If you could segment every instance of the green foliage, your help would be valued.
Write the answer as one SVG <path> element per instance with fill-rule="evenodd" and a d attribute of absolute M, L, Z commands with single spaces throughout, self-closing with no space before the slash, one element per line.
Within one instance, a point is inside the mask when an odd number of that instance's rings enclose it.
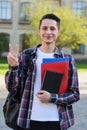
<path fill-rule="evenodd" d="M 86 24 L 86 18 L 78 16 L 75 16 L 72 10 L 68 7 L 59 7 L 56 9 L 56 13 L 55 14 L 59 16 L 61 20 L 61 34 L 58 39 L 57 43 L 59 44 L 57 45 L 67 46 L 74 47 L 74 48 L 80 43 L 87 43 L 87 39 L 86 35 L 83 34 L 87 34 L 87 28 L 84 26 L 82 26 Z M 59 13 L 59 14 L 57 13 L 58 11 Z"/>
<path fill-rule="evenodd" d="M 59 46 L 68 46 L 73 48 L 77 47 L 78 44 L 83 43 L 87 43 L 87 27 L 85 26 L 86 24 L 87 19 L 85 17 L 79 16 L 75 16 L 73 11 L 69 8 L 71 7 L 59 7 L 57 6 L 55 7 L 50 4 L 48 3 L 50 2 L 40 1 L 39 3 L 36 1 L 34 1 L 33 6 L 29 9 L 30 10 L 26 9 L 26 13 L 29 14 L 29 21 L 31 26 L 32 32 L 33 33 L 27 33 L 27 34 L 29 41 L 26 42 L 30 45 L 35 44 L 36 44 L 40 42 L 40 39 L 38 33 L 38 26 L 40 19 L 44 14 L 49 13 L 53 13 L 57 15 L 61 19 L 61 23 L 60 32 L 61 32 L 60 36 L 59 36 L 56 44 Z M 32 13 L 31 11 L 32 9 Z"/>

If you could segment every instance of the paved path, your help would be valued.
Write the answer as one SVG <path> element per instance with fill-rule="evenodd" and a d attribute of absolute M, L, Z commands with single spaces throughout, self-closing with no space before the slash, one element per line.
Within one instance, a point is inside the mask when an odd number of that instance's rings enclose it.
<path fill-rule="evenodd" d="M 73 105 L 75 116 L 75 125 L 70 128 L 69 130 L 87 130 L 87 72 L 79 72 L 79 80 L 80 86 L 81 100 Z M 2 111 L 2 107 L 4 103 L 7 93 L 7 91 L 5 87 L 4 78 L 3 76 L 0 76 L 0 130 L 12 130 L 10 129 L 5 125 Z"/>

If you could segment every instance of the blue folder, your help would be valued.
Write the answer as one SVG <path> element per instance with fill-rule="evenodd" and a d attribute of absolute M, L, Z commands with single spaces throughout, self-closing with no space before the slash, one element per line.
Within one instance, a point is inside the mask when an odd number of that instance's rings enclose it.
<path fill-rule="evenodd" d="M 69 61 L 69 58 L 43 58 L 43 63 L 52 62 L 56 62 L 65 61 Z"/>

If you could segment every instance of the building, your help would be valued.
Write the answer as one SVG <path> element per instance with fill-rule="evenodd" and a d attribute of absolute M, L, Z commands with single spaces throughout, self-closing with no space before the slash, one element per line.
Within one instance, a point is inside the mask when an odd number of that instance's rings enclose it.
<path fill-rule="evenodd" d="M 6 55 L 8 51 L 8 44 L 10 43 L 14 45 L 17 43 L 19 44 L 20 51 L 27 47 L 25 43 L 25 33 L 27 28 L 29 28 L 30 34 L 31 32 L 31 26 L 30 28 L 29 23 L 26 19 L 26 15 L 24 11 L 24 7 L 28 6 L 29 7 L 32 3 L 33 0 L 0 0 L 0 56 L 6 56 Z M 73 8 L 73 10 L 75 13 L 78 9 L 78 14 L 82 13 L 83 15 L 87 15 L 87 0 L 52 0 L 54 1 L 47 0 L 52 3 L 51 4 L 55 6 L 55 5 L 58 6 L 64 6 L 68 5 L 72 7 L 70 8 Z M 79 48 L 79 52 L 76 52 L 78 51 L 74 50 L 75 53 L 81 53 L 81 55 L 77 54 L 75 56 L 76 58 L 80 57 L 84 58 L 87 57 L 87 50 L 85 46 L 85 45 L 82 44 Z M 36 0 L 38 1 L 40 0 Z"/>

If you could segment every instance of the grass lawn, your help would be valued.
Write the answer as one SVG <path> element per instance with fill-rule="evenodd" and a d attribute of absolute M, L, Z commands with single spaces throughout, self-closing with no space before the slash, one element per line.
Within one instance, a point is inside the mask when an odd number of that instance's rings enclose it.
<path fill-rule="evenodd" d="M 0 61 L 0 75 L 3 74 L 5 74 L 8 69 L 8 67 L 7 60 L 3 60 L 5 59 L 1 60 Z"/>
<path fill-rule="evenodd" d="M 0 75 L 5 74 L 8 69 L 8 67 L 7 60 L 0 60 Z M 77 70 L 80 71 L 87 71 L 87 62 L 76 62 Z"/>
<path fill-rule="evenodd" d="M 78 71 L 87 71 L 87 62 L 76 62 L 76 66 Z"/>

